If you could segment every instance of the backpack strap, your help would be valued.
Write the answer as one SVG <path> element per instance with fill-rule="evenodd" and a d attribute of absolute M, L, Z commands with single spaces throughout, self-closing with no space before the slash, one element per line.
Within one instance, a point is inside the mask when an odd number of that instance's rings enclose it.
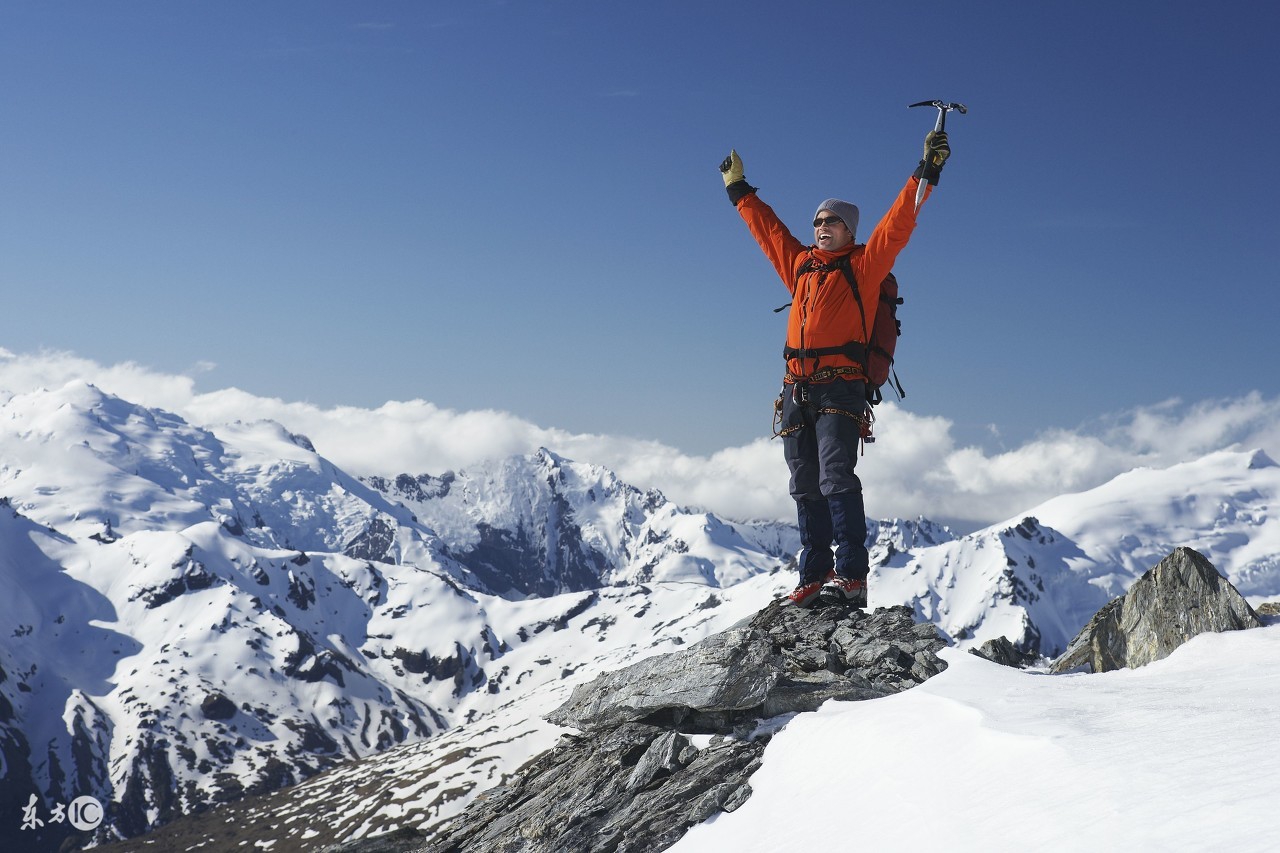
<path fill-rule="evenodd" d="M 849 285 L 862 317 L 862 322 L 864 334 L 864 339 L 869 346 L 872 336 L 872 330 L 867 328 L 868 320 L 864 305 L 861 299 L 860 293 L 849 255 L 845 254 L 838 257 L 836 265 L 844 275 Z"/>

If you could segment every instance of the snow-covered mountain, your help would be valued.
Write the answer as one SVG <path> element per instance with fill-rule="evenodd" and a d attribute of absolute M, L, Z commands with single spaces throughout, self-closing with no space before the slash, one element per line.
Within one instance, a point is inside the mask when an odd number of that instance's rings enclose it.
<path fill-rule="evenodd" d="M 1026 650 L 1056 656 L 1101 606 L 1118 595 L 1177 546 L 1189 546 L 1203 554 L 1256 604 L 1280 594 L 1280 468 L 1264 451 L 1220 451 L 1202 459 L 1164 469 L 1136 469 L 1090 491 L 1057 497 L 1014 518 L 936 547 L 895 554 L 873 569 L 872 604 L 914 602 L 919 619 L 936 622 L 962 649 L 1004 635 Z"/>
<path fill-rule="evenodd" d="M 444 475 L 369 479 L 370 485 L 412 511 L 416 522 L 435 532 L 446 544 L 445 553 L 468 570 L 467 584 L 505 597 L 547 596 L 613 585 L 669 582 L 729 586 L 760 572 L 760 553 L 784 560 L 795 554 L 799 538 L 793 527 L 777 523 L 733 524 L 670 504 L 658 491 L 643 492 L 622 482 L 611 472 L 595 466 L 571 463 L 544 449 L 530 457 L 510 457 L 479 469 Z M 368 558 L 379 559 L 388 555 L 365 550 Z"/>
<path fill-rule="evenodd" d="M 730 522 L 627 485 L 607 470 L 544 451 L 455 472 L 362 478 L 332 466 L 305 438 L 269 421 L 199 426 L 74 383 L 56 390 L 0 397 L 0 837 L 32 851 L 67 834 L 64 823 L 14 833 L 33 797 L 42 816 L 84 794 L 110 805 L 100 836 L 132 835 L 209 805 L 315 778 L 264 802 L 246 803 L 237 827 L 262 819 L 303 847 L 442 821 L 555 739 L 559 729 L 539 719 L 574 685 L 644 656 L 692 642 L 733 624 L 792 586 L 798 534 L 789 524 Z M 1134 471 L 1090 492 L 1056 499 L 961 539 L 925 519 L 872 522 L 872 606 L 906 603 L 964 648 L 1001 635 L 1044 653 L 1059 651 L 1092 613 L 1178 544 L 1198 548 L 1256 602 L 1280 593 L 1280 523 L 1272 510 L 1280 496 L 1280 467 L 1260 452 L 1225 452 L 1164 471 Z M 284 819 L 319 802 L 328 803 L 325 828 Z M 234 832 L 222 814 L 200 832 Z"/>
<path fill-rule="evenodd" d="M 170 414 L 133 405 L 82 382 L 59 389 L 3 398 L 0 408 L 0 676 L 1 832 L 17 827 L 33 794 L 46 815 L 84 794 L 109 804 L 107 825 L 127 836 L 214 802 L 279 788 L 337 763 L 434 736 L 547 682 L 563 679 L 608 648 L 643 650 L 659 639 L 696 638 L 721 585 L 781 570 L 795 550 L 795 532 L 778 524 L 739 525 L 673 506 L 658 493 L 633 490 L 600 469 L 567 462 L 548 452 L 438 479 L 454 486 L 429 498 L 430 477 L 363 482 L 326 462 L 306 440 L 271 422 L 195 427 Z M 544 641 L 577 615 L 590 621 L 573 654 Z M 680 591 L 659 614 L 651 587 L 609 585 L 641 580 Z M 457 537 L 444 541 L 415 511 Z"/>

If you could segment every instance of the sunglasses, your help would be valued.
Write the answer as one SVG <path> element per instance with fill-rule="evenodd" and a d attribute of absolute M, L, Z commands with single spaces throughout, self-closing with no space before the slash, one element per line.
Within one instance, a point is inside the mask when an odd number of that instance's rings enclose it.
<path fill-rule="evenodd" d="M 813 227 L 817 228 L 825 226 L 833 226 L 837 224 L 844 225 L 843 220 L 835 216 L 830 216 L 828 217 L 817 217 L 813 222 Z"/>

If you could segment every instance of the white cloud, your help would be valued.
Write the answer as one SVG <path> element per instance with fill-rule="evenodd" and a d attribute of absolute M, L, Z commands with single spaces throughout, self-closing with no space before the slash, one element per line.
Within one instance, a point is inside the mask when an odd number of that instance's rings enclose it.
<path fill-rule="evenodd" d="M 63 352 L 16 355 L 0 347 L 0 389 L 12 393 L 84 380 L 133 402 L 174 411 L 195 424 L 210 427 L 236 420 L 272 419 L 310 438 L 321 453 L 354 474 L 440 473 L 467 467 L 484 459 L 531 452 L 544 445 L 567 458 L 608 466 L 626 481 L 643 488 L 657 488 L 679 503 L 706 507 L 728 517 L 793 519 L 780 441 L 762 439 L 705 456 L 692 455 L 656 442 L 541 427 L 508 413 L 492 410 L 454 411 L 420 400 L 389 402 L 377 408 L 331 407 L 260 397 L 232 388 L 199 394 L 191 377 L 160 373 L 133 363 L 106 366 Z M 869 446 L 859 467 L 871 516 L 884 518 L 922 516 L 976 526 L 1006 519 L 1055 495 L 1090 488 L 1137 466 L 1164 467 L 1227 447 L 1280 449 L 1280 402 L 1255 394 L 1186 404 L 1177 400 L 1113 415 L 1081 432 L 1050 430 L 1021 446 L 1001 453 L 955 444 L 950 420 L 913 414 L 889 402 L 878 408 L 877 442 Z"/>
<path fill-rule="evenodd" d="M 194 380 L 188 376 L 159 373 L 132 362 L 126 362 L 111 366 L 104 366 L 67 352 L 43 351 L 33 354 L 16 354 L 0 347 L 0 390 L 12 393 L 20 393 L 41 388 L 58 388 L 74 380 L 86 380 L 113 394 L 144 405 L 178 411 L 182 403 L 194 397 Z"/>
<path fill-rule="evenodd" d="M 1268 400 L 1256 392 L 1235 398 L 1200 401 L 1189 405 L 1176 400 L 1114 414 L 1079 432 L 1051 430 L 1012 450 L 992 454 L 977 447 L 955 447 L 951 441 L 949 421 L 920 418 L 886 404 L 880 418 L 882 439 L 873 452 L 888 449 L 885 458 L 864 465 L 862 473 L 870 513 L 883 517 L 916 515 L 981 523 L 1003 520 L 1056 495 L 1089 489 L 1135 467 L 1163 468 L 1226 448 L 1280 448 L 1280 400 Z"/>

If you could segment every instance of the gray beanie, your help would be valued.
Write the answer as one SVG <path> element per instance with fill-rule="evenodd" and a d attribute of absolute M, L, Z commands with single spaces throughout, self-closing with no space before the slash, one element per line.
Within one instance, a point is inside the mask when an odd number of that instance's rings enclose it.
<path fill-rule="evenodd" d="M 824 210 L 834 214 L 842 220 L 855 238 L 859 219 L 859 211 L 857 206 L 845 201 L 833 198 L 823 201 L 815 213 L 814 219 Z"/>

